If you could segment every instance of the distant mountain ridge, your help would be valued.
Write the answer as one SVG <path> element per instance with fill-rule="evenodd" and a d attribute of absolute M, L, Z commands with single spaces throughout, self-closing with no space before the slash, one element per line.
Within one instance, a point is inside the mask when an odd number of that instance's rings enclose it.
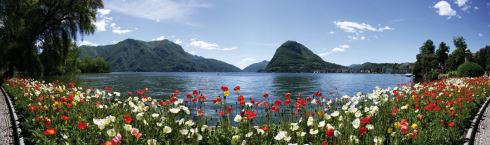
<path fill-rule="evenodd" d="M 269 62 L 270 61 L 265 60 L 260 62 L 254 63 L 252 64 L 243 69 L 244 72 L 261 72 L 265 70 Z"/>
<path fill-rule="evenodd" d="M 281 45 L 276 51 L 273 57 L 267 66 L 265 70 L 267 72 L 336 72 L 341 71 L 346 67 L 336 64 L 324 61 L 321 57 L 317 55 L 305 46 L 295 41 L 287 41 Z"/>
<path fill-rule="evenodd" d="M 215 59 L 210 59 L 194 55 L 188 53 L 179 45 L 168 40 L 154 41 L 147 42 L 133 39 L 127 39 L 115 44 L 100 46 L 81 46 L 80 58 L 102 56 L 110 65 L 110 71 L 133 72 L 172 72 L 170 71 L 181 72 L 185 71 L 192 72 L 238 72 L 242 70 L 235 66 Z"/>

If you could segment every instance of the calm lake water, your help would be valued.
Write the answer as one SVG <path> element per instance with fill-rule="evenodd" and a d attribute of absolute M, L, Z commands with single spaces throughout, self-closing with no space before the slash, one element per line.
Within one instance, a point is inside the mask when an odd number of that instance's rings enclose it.
<path fill-rule="evenodd" d="M 289 91 L 293 94 L 301 93 L 304 95 L 310 95 L 317 91 L 321 91 L 325 96 L 333 97 L 347 95 L 351 96 L 358 92 L 369 93 L 377 86 L 383 88 L 396 86 L 398 84 L 411 82 L 412 78 L 407 77 L 399 74 L 356 74 L 334 73 L 321 74 L 305 73 L 256 73 L 234 72 L 230 73 L 204 72 L 115 72 L 104 74 L 84 74 L 79 77 L 79 81 L 88 86 L 99 88 L 106 86 L 111 86 L 116 91 L 124 93 L 138 89 L 150 88 L 150 95 L 154 98 L 167 98 L 176 89 L 180 90 L 183 94 L 190 93 L 194 90 L 199 90 L 207 96 L 209 100 L 221 94 L 220 86 L 227 85 L 232 91 L 234 86 L 239 85 L 241 88 L 241 94 L 247 98 L 252 97 L 261 98 L 263 92 L 268 92 L 271 98 L 282 97 L 284 93 Z M 232 99 L 236 99 L 236 97 L 228 97 Z M 234 96 L 233 91 L 231 96 Z"/>

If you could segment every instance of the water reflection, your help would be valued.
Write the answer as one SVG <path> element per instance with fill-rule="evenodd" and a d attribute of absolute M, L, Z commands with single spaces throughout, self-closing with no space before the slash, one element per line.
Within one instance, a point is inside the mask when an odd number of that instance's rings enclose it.
<path fill-rule="evenodd" d="M 219 89 L 221 85 L 226 85 L 232 88 L 237 85 L 240 85 L 242 89 L 241 94 L 247 97 L 260 98 L 264 92 L 270 92 L 271 98 L 282 97 L 285 92 L 291 92 L 294 94 L 301 93 L 304 95 L 310 95 L 314 92 L 321 91 L 326 95 L 331 94 L 336 94 L 336 96 L 347 95 L 353 95 L 357 92 L 369 92 L 377 86 L 384 88 L 387 87 L 392 87 L 398 84 L 410 82 L 411 78 L 404 77 L 403 75 L 381 74 L 310 74 L 288 73 L 209 73 L 153 72 L 148 73 L 119 73 L 97 74 L 84 74 L 79 77 L 80 83 L 93 87 L 100 88 L 107 86 L 112 86 L 114 90 L 122 92 L 132 91 L 146 88 L 150 89 L 150 96 L 157 98 L 165 98 L 170 96 L 173 90 L 177 89 L 184 93 L 188 93 L 194 90 L 199 90 L 208 96 L 208 98 L 213 98 L 222 94 Z M 230 97 L 230 100 L 236 100 L 236 97 Z"/>

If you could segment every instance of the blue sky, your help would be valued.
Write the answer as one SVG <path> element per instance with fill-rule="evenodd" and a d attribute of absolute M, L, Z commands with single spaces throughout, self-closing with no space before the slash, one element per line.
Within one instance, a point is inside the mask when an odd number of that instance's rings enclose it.
<path fill-rule="evenodd" d="M 104 0 L 105 8 L 98 11 L 96 24 L 97 30 L 93 35 L 84 36 L 77 44 L 82 45 L 104 45 L 116 43 L 122 40 L 129 38 L 147 41 L 167 39 L 182 45 L 187 52 L 204 57 L 217 59 L 234 65 L 243 68 L 252 63 L 271 59 L 277 47 L 287 40 L 294 40 L 303 44 L 327 61 L 344 65 L 357 64 L 368 62 L 414 62 L 420 46 L 426 39 L 431 39 L 438 44 L 442 41 L 448 43 L 453 51 L 452 39 L 456 36 L 463 36 L 467 41 L 470 50 L 474 52 L 490 43 L 490 1 L 482 0 L 371 0 L 311 0 L 307 1 L 291 0 L 176 0 Z"/>

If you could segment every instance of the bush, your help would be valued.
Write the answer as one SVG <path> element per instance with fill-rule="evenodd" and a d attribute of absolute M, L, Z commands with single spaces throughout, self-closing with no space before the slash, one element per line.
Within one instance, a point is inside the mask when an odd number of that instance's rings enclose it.
<path fill-rule="evenodd" d="M 456 69 L 459 75 L 459 76 L 464 77 L 471 77 L 482 76 L 484 74 L 484 70 L 483 69 L 479 64 L 472 62 L 466 62 L 462 64 Z"/>
<path fill-rule="evenodd" d="M 457 71 L 450 71 L 447 73 L 448 77 L 458 77 L 459 75 Z"/>

